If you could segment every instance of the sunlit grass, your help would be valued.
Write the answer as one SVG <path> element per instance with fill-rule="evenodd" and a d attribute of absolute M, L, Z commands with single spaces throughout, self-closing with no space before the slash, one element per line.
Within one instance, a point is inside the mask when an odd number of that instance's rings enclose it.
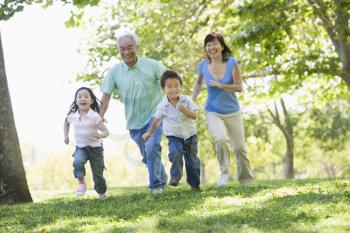
<path fill-rule="evenodd" d="M 49 198 L 52 193 L 35 193 L 35 202 L 30 204 L 8 205 L 0 206 L 0 232 L 150 232 L 154 233 L 161 232 L 204 232 L 291 232 L 295 233 L 308 232 L 350 232 L 350 193 L 349 180 L 302 180 L 288 181 L 284 180 L 272 181 L 259 181 L 249 187 L 241 187 L 236 182 L 224 188 L 218 188 L 212 185 L 203 186 L 201 192 L 192 191 L 185 185 L 176 188 L 168 187 L 163 195 L 153 195 L 148 192 L 146 187 L 124 188 L 109 189 L 110 198 L 105 203 L 98 200 L 95 193 L 90 190 L 84 198 L 78 198 L 72 193 L 59 193 L 53 197 Z"/>

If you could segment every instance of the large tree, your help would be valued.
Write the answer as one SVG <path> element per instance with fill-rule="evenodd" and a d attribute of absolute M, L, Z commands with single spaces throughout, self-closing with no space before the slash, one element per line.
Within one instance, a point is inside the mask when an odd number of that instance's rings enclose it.
<path fill-rule="evenodd" d="M 1 100 L 0 111 L 0 184 L 0 204 L 3 203 L 32 202 L 32 199 L 27 185 L 25 173 L 22 161 L 20 147 L 14 120 L 12 107 L 9 93 L 5 68 L 4 57 L 1 39 L 1 33 L 0 35 L 0 96 Z"/>

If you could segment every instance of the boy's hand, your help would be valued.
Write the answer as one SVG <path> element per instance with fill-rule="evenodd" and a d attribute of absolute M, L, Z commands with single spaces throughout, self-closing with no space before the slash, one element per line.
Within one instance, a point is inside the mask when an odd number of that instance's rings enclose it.
<path fill-rule="evenodd" d="M 187 108 L 179 103 L 176 105 L 176 109 L 181 112 L 184 112 L 186 109 Z"/>
<path fill-rule="evenodd" d="M 147 141 L 151 136 L 152 135 L 148 132 L 147 132 L 143 134 L 142 137 L 144 141 Z"/>
<path fill-rule="evenodd" d="M 69 138 L 67 137 L 65 137 L 64 142 L 67 146 L 69 143 Z"/>

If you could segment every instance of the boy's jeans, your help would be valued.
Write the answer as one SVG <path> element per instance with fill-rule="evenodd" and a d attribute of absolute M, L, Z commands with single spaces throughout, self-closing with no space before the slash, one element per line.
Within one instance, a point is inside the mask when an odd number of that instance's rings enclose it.
<path fill-rule="evenodd" d="M 167 136 L 169 143 L 168 142 L 169 148 L 169 159 L 172 164 L 170 171 L 171 178 L 174 182 L 178 183 L 183 175 L 183 157 L 184 155 L 187 177 L 186 181 L 189 185 L 194 188 L 198 188 L 200 183 L 200 161 L 197 155 L 197 144 L 198 142 L 197 135 L 194 135 L 189 138 L 185 140 L 181 138 L 173 136 Z"/>
<path fill-rule="evenodd" d="M 73 165 L 74 169 L 74 175 L 77 179 L 85 177 L 85 164 L 89 159 L 94 182 L 94 188 L 96 192 L 100 194 L 105 193 L 107 188 L 105 179 L 103 176 L 103 172 L 105 168 L 104 163 L 103 151 L 103 147 L 92 147 L 88 146 L 81 148 L 77 147 L 73 155 L 74 157 Z"/>
<path fill-rule="evenodd" d="M 149 177 L 149 189 L 153 189 L 165 186 L 167 179 L 164 167 L 161 161 L 161 147 L 160 143 L 162 138 L 162 125 L 161 123 L 152 135 L 146 142 L 142 139 L 142 135 L 148 131 L 153 121 L 152 117 L 148 122 L 143 128 L 139 129 L 135 129 L 129 130 L 132 139 L 135 141 L 139 148 L 142 156 L 142 162 L 145 163 L 148 169 Z"/>

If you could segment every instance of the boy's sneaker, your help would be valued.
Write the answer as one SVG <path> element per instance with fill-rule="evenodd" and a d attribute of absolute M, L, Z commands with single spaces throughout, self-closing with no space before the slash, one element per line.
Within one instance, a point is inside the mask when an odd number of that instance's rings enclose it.
<path fill-rule="evenodd" d="M 178 186 L 179 184 L 180 183 L 172 179 L 170 179 L 169 185 L 174 186 Z"/>
<path fill-rule="evenodd" d="M 86 190 L 86 184 L 84 183 L 81 184 L 80 183 L 76 191 L 77 196 L 83 196 L 85 194 Z"/>
<path fill-rule="evenodd" d="M 191 187 L 192 192 L 193 191 L 200 192 L 201 191 L 200 187 Z"/>
<path fill-rule="evenodd" d="M 108 200 L 108 195 L 105 193 L 101 193 L 103 194 L 99 194 L 99 199 L 102 201 L 106 200 L 107 198 Z"/>

